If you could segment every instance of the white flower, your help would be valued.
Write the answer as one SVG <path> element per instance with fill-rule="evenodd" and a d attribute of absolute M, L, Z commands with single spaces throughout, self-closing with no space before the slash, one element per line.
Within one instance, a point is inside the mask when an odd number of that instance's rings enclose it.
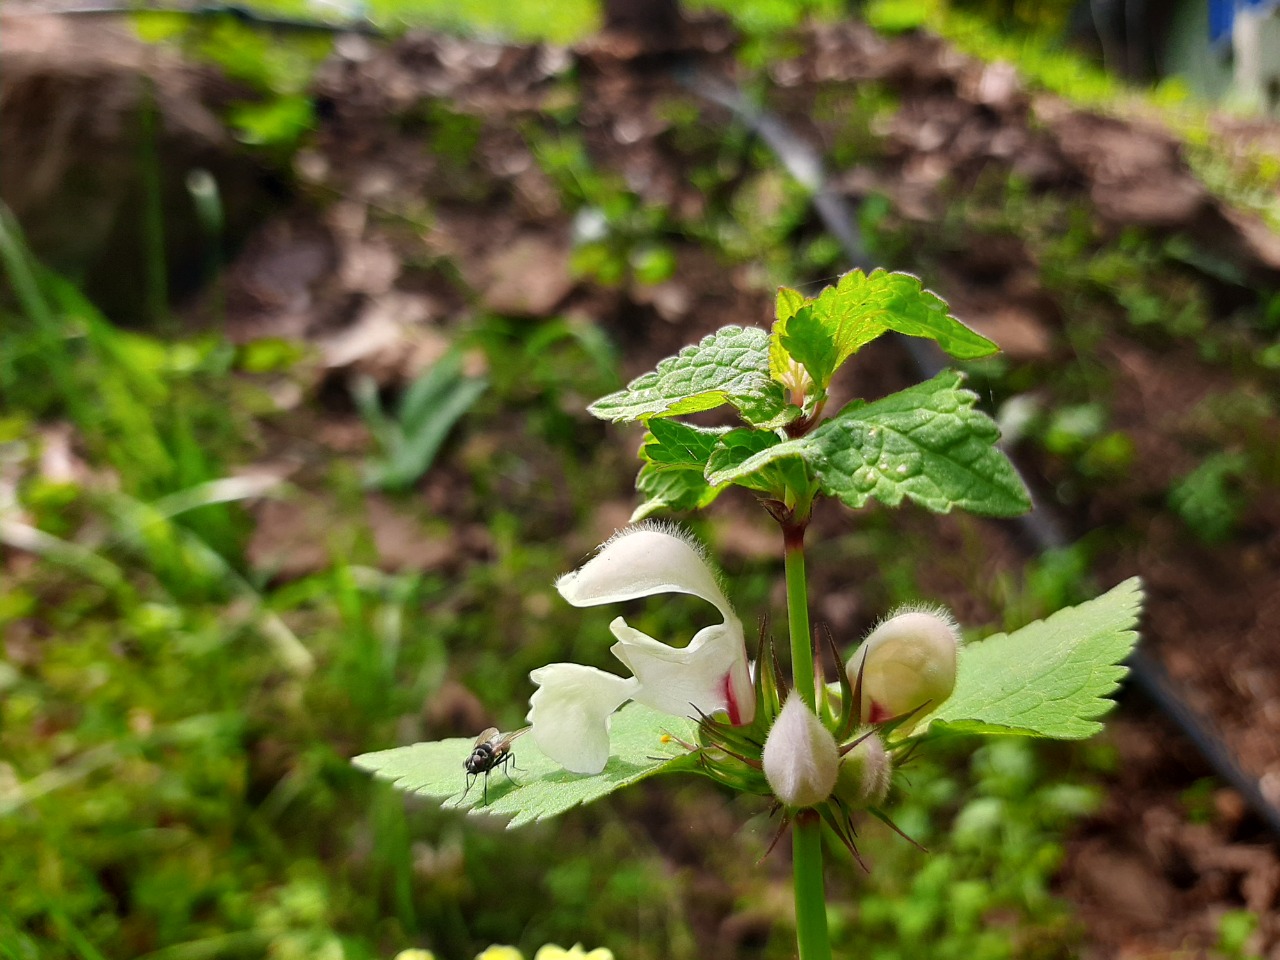
<path fill-rule="evenodd" d="M 688 538 L 658 525 L 642 524 L 617 533 L 581 568 L 560 578 L 555 586 L 569 603 L 581 607 L 617 602 L 663 593 L 687 593 L 712 603 L 724 620 L 699 630 L 685 648 L 670 647 L 629 626 L 621 616 L 609 625 L 616 640 L 611 652 L 634 674 L 630 680 L 578 664 L 552 664 L 530 673 L 539 688 L 530 700 L 531 735 L 542 752 L 574 773 L 599 773 L 608 761 L 608 717 L 628 698 L 676 716 L 725 711 L 734 724 L 747 723 L 754 717 L 754 691 L 747 662 L 743 629 L 698 546 Z"/>
<path fill-rule="evenodd" d="M 862 721 L 875 723 L 922 708 L 929 713 L 949 697 L 955 686 L 959 632 L 957 625 L 944 608 L 908 609 L 891 615 L 872 631 L 847 665 L 850 682 L 857 685 L 859 670 L 862 674 Z"/>
<path fill-rule="evenodd" d="M 815 806 L 827 799 L 836 785 L 840 764 L 840 757 L 835 739 L 805 702 L 793 692 L 788 698 L 774 722 L 765 741 L 762 758 L 763 771 L 774 795 L 786 805 L 795 808 Z"/>

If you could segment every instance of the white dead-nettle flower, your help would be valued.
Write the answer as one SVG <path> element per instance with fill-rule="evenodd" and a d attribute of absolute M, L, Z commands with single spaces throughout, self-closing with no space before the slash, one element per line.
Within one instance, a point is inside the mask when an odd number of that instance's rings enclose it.
<path fill-rule="evenodd" d="M 793 692 L 788 698 L 775 720 L 765 741 L 762 758 L 763 771 L 774 795 L 788 807 L 797 808 L 810 807 L 825 801 L 831 794 L 836 784 L 840 759 L 838 747 L 833 736 L 801 698 Z"/>
<path fill-rule="evenodd" d="M 922 715 L 935 709 L 949 697 L 955 686 L 959 628 L 946 609 L 940 608 L 902 608 L 876 626 L 850 660 L 847 668 L 851 684 L 856 685 L 861 670 L 862 721 L 875 723 L 919 709 Z"/>
<path fill-rule="evenodd" d="M 629 626 L 621 616 L 609 625 L 616 640 L 611 652 L 634 674 L 630 679 L 578 664 L 554 663 L 529 674 L 538 689 L 530 700 L 531 735 L 541 752 L 571 771 L 590 775 L 602 771 L 609 758 L 608 728 L 611 715 L 624 701 L 634 700 L 665 713 L 680 716 L 725 711 L 733 724 L 750 723 L 755 711 L 754 692 L 747 661 L 743 629 L 695 540 L 656 524 L 643 524 L 625 529 L 605 543 L 590 561 L 556 581 L 556 588 L 569 603 L 582 607 L 618 602 L 664 593 L 687 593 L 714 604 L 724 622 L 704 627 L 682 648 L 668 646 Z"/>

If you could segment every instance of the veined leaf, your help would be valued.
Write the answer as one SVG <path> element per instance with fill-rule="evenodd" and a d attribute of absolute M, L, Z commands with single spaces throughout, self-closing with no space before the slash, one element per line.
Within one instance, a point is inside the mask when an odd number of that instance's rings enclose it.
<path fill-rule="evenodd" d="M 646 499 L 633 513 L 629 521 L 635 523 L 661 511 L 691 511 L 704 508 L 714 501 L 726 487 L 713 487 L 706 480 L 701 466 L 668 467 L 662 468 L 653 463 L 644 463 L 637 476 L 636 488 Z"/>
<path fill-rule="evenodd" d="M 789 367 L 793 359 L 783 344 L 781 333 L 790 319 L 806 304 L 807 300 L 799 291 L 786 287 L 779 287 L 776 295 L 775 308 L 776 320 L 769 341 L 770 370 L 772 377 L 780 382 L 784 382 L 789 375 Z"/>
<path fill-rule="evenodd" d="M 976 513 L 1000 516 L 1015 515 L 1031 508 L 1028 492 L 1007 458 L 995 445 L 999 430 L 990 418 L 973 408 L 977 396 L 959 386 L 963 376 L 954 371 L 945 371 L 931 380 L 869 404 L 854 402 L 807 436 L 773 445 L 741 461 L 727 462 L 713 457 L 707 477 L 713 485 L 740 480 L 774 462 L 798 458 L 809 464 L 823 491 L 857 510 L 874 498 L 889 506 L 898 506 L 905 497 L 935 512 L 948 512 L 956 506 Z"/>
<path fill-rule="evenodd" d="M 779 296 L 779 318 L 772 335 L 791 357 L 803 365 L 824 392 L 836 369 L 863 346 L 888 331 L 935 340 L 941 348 L 957 359 L 972 359 L 996 352 L 998 347 L 950 315 L 945 302 L 922 286 L 919 279 L 909 274 L 875 269 L 869 276 L 858 269 L 844 275 L 836 285 L 824 289 L 815 299 L 799 306 L 789 296 L 785 302 L 786 316 L 781 290 Z M 777 350 L 771 353 L 777 361 Z"/>
<path fill-rule="evenodd" d="M 781 385 L 770 378 L 768 349 L 769 335 L 763 329 L 728 326 L 706 337 L 699 344 L 686 347 L 675 356 L 661 361 L 656 369 L 633 380 L 626 388 L 601 398 L 588 408 L 595 417 L 616 422 L 675 416 L 713 409 L 726 403 L 732 403 L 748 422 L 761 425 L 785 422 L 787 409 Z"/>
<path fill-rule="evenodd" d="M 632 702 L 612 716 L 610 739 L 612 754 L 604 771 L 595 776 L 574 775 L 543 755 L 528 736 L 516 740 L 512 749 L 516 764 L 509 777 L 502 769 L 490 772 L 487 786 L 488 804 L 484 803 L 485 785 L 477 781 L 463 799 L 468 777 L 463 764 L 472 751 L 475 742 L 467 737 L 422 743 L 356 756 L 352 763 L 382 779 L 391 781 L 398 789 L 440 800 L 443 806 L 466 809 L 468 813 L 510 817 L 509 828 L 552 817 L 581 804 L 589 803 L 659 772 L 694 768 L 694 762 L 678 743 L 664 741 L 665 733 L 695 743 L 696 726 L 691 720 L 666 715 Z"/>
<path fill-rule="evenodd" d="M 640 450 L 641 459 L 658 467 L 696 467 L 702 470 L 722 436 L 728 431 L 724 428 L 703 428 L 664 418 L 653 418 L 648 424 L 649 433 L 645 437 Z"/>
<path fill-rule="evenodd" d="M 955 691 L 926 721 L 950 731 L 1016 734 L 1069 739 L 1086 738 L 1103 728 L 1098 719 L 1115 705 L 1108 697 L 1128 670 L 1122 663 L 1138 639 L 1134 628 L 1144 599 L 1140 580 L 1132 577 L 1098 598 L 1063 610 L 1009 634 L 999 634 L 961 648 Z"/>
<path fill-rule="evenodd" d="M 644 463 L 636 478 L 636 488 L 646 499 L 632 515 L 631 521 L 636 522 L 663 510 L 688 511 L 704 508 L 716 499 L 721 490 L 708 484 L 704 476 L 706 462 L 727 428 L 703 428 L 664 418 L 653 418 L 648 422 L 649 432 L 642 443 L 639 454 Z"/>
<path fill-rule="evenodd" d="M 786 485 L 785 460 L 763 460 L 758 469 L 743 471 L 741 465 L 782 442 L 776 434 L 768 431 L 741 429 L 728 432 L 722 437 L 706 464 L 706 475 L 710 483 L 717 485 L 733 483 L 761 493 L 779 495 Z"/>

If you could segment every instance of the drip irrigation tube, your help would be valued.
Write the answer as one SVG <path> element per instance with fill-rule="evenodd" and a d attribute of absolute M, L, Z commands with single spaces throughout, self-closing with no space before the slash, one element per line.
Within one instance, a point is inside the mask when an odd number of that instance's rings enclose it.
<path fill-rule="evenodd" d="M 180 15 L 196 19 L 210 19 L 227 18 L 251 27 L 299 33 L 354 34 L 373 37 L 385 37 L 386 31 L 366 18 L 356 17 L 340 21 L 298 16 L 294 17 L 282 16 L 260 11 L 241 3 L 210 0 L 210 2 L 172 3 L 161 5 L 132 6 L 125 2 L 90 3 L 71 5 L 32 6 L 9 11 L 15 15 L 31 17 L 53 15 L 72 17 L 101 17 L 145 15 L 149 14 Z"/>
<path fill-rule="evenodd" d="M 859 240 L 851 207 L 844 197 L 829 188 L 821 157 L 779 119 L 746 99 L 738 89 L 718 78 L 686 69 L 678 77 L 684 87 L 730 112 L 775 153 L 781 165 L 810 193 L 814 207 L 826 230 L 838 240 L 851 267 L 869 270 L 875 265 Z M 1141 649 L 1135 649 L 1126 662 L 1135 685 L 1178 727 L 1219 777 L 1244 797 L 1247 804 L 1275 835 L 1280 838 L 1280 810 L 1266 798 L 1257 780 L 1242 769 L 1210 721 L 1191 706 L 1160 663 Z M 1028 515 L 1013 519 L 1024 553 L 1063 548 L 1070 543 L 1064 525 L 1049 506 L 1040 501 Z M 935 347 L 917 338 L 899 337 L 923 377 L 931 377 L 942 369 L 942 359 Z"/>

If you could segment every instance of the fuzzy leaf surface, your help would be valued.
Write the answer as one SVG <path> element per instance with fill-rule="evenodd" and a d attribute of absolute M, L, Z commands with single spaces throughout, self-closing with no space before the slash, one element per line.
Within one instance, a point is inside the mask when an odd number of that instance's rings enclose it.
<path fill-rule="evenodd" d="M 749 423 L 764 424 L 785 419 L 786 406 L 781 385 L 770 378 L 769 357 L 769 333 L 759 328 L 728 326 L 660 362 L 656 369 L 635 379 L 626 388 L 601 398 L 588 408 L 595 417 L 616 422 L 683 415 L 716 408 L 726 403 L 732 403 Z"/>
<path fill-rule="evenodd" d="M 1134 629 L 1144 600 L 1140 579 L 1130 578 L 1095 599 L 1063 610 L 1009 634 L 999 634 L 961 648 L 955 691 L 927 721 L 951 731 L 971 733 L 1008 733 L 1064 739 L 1082 739 L 1103 729 L 1098 719 L 1115 705 L 1109 697 L 1128 670 L 1122 663 L 1138 640 Z"/>
<path fill-rule="evenodd" d="M 512 770 L 510 780 L 501 769 L 490 772 L 488 784 L 488 806 L 484 805 L 484 784 L 477 781 L 463 800 L 467 777 L 463 764 L 474 748 L 474 741 L 466 737 L 427 742 L 360 755 L 353 759 L 354 765 L 392 783 L 396 788 L 442 801 L 442 806 L 466 809 L 469 814 L 510 817 L 508 828 L 552 817 L 585 803 L 589 803 L 659 772 L 695 768 L 696 764 L 677 744 L 661 742 L 665 732 L 692 743 L 696 737 L 696 725 L 688 719 L 666 715 L 632 702 L 613 715 L 610 736 L 612 754 L 604 771 L 591 777 L 570 773 L 543 755 L 527 735 L 515 741 L 512 750 L 518 769 Z"/>
<path fill-rule="evenodd" d="M 949 314 L 947 304 L 922 286 L 919 279 L 909 274 L 876 269 L 868 275 L 859 270 L 851 271 L 804 306 L 797 306 L 789 296 L 786 301 L 787 316 L 783 314 L 783 296 L 779 294 L 779 316 L 773 335 L 789 355 L 806 368 L 815 382 L 825 391 L 838 367 L 865 345 L 887 331 L 935 340 L 944 351 L 958 359 L 972 359 L 995 353 L 999 347 Z"/>
<path fill-rule="evenodd" d="M 932 379 L 866 405 L 857 400 L 808 436 L 775 444 L 745 459 L 731 462 L 713 457 L 706 478 L 713 484 L 736 482 L 774 462 L 798 458 L 808 463 L 823 491 L 857 510 L 874 498 L 888 506 L 897 506 L 907 498 L 933 511 L 945 513 L 956 507 L 987 515 L 1004 516 L 1020 514 L 1030 508 L 1029 494 L 1007 457 L 994 445 L 1000 433 L 991 418 L 973 408 L 977 395 L 960 387 L 962 376 L 954 371 L 945 371 Z"/>

